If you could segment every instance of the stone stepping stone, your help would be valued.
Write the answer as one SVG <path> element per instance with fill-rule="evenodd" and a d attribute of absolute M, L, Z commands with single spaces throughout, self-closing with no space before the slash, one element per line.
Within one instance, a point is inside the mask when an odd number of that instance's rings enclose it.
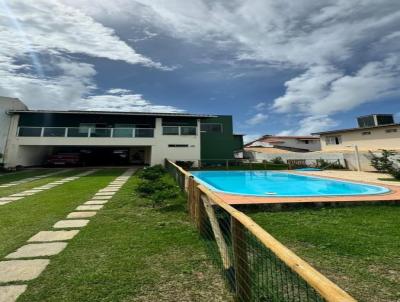
<path fill-rule="evenodd" d="M 40 274 L 46 267 L 50 261 L 49 259 L 34 259 L 30 260 L 23 260 L 1 261 L 0 264 L 0 282 L 6 283 L 16 281 L 26 281 L 31 280 L 37 278 Z"/>
<path fill-rule="evenodd" d="M 98 192 L 100 193 L 96 193 L 95 196 L 111 196 L 115 195 L 116 192 Z"/>
<path fill-rule="evenodd" d="M 85 201 L 84 205 L 101 205 L 105 204 L 110 200 L 90 200 L 86 202 Z"/>
<path fill-rule="evenodd" d="M 5 202 L 16 201 L 21 199 L 24 197 L 2 197 L 4 198 L 0 198 L 0 201 L 7 201 Z"/>
<path fill-rule="evenodd" d="M 72 213 L 68 214 L 67 219 L 87 218 L 88 218 L 92 217 L 96 215 L 96 212 L 94 211 L 90 211 L 86 212 L 83 211 L 79 212 L 70 212 Z"/>
<path fill-rule="evenodd" d="M 74 219 L 72 220 L 61 220 L 54 224 L 53 228 L 80 228 L 86 226 L 89 222 L 89 220 L 83 219 Z"/>
<path fill-rule="evenodd" d="M 99 210 L 104 206 L 102 205 L 81 205 L 76 208 L 77 211 L 95 211 Z"/>
<path fill-rule="evenodd" d="M 3 302 L 12 302 L 16 301 L 21 294 L 26 290 L 27 286 L 28 285 L 9 285 L 5 286 L 0 286 L 0 301 Z"/>
<path fill-rule="evenodd" d="M 92 197 L 92 200 L 108 200 L 112 198 L 114 196 L 96 196 Z"/>
<path fill-rule="evenodd" d="M 52 256 L 57 254 L 61 252 L 68 244 L 64 242 L 53 242 L 51 243 L 39 243 L 27 244 L 21 247 L 14 252 L 4 257 L 8 259 L 23 258 L 31 258 L 47 256 Z"/>
<path fill-rule="evenodd" d="M 29 242 L 43 242 L 62 241 L 69 240 L 79 233 L 79 230 L 70 230 L 66 231 L 42 231 L 31 237 L 28 241 Z"/>
<path fill-rule="evenodd" d="M 18 194 L 13 194 L 9 196 L 11 197 L 24 197 L 33 195 L 36 193 L 16 193 Z"/>
<path fill-rule="evenodd" d="M 109 188 L 100 190 L 98 191 L 102 193 L 109 192 L 116 192 L 119 190 L 116 188 Z"/>

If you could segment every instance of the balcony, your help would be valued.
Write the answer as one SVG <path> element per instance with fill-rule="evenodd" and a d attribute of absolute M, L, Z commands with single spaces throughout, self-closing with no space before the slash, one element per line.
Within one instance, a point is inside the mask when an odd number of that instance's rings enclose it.
<path fill-rule="evenodd" d="M 17 133 L 17 137 L 34 137 L 57 138 L 127 138 L 154 138 L 154 128 L 97 128 L 75 127 L 19 127 Z"/>

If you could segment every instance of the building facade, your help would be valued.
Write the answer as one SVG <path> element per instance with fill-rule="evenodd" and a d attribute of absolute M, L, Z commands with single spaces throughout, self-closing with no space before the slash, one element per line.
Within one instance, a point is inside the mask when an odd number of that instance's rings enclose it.
<path fill-rule="evenodd" d="M 4 155 L 11 124 L 12 116 L 8 114 L 8 111 L 13 110 L 26 110 L 27 108 L 19 99 L 13 98 L 4 97 L 0 97 L 0 154 Z M 0 159 L 1 163 L 3 159 Z"/>
<path fill-rule="evenodd" d="M 8 167 L 41 165 L 51 154 L 68 153 L 79 153 L 88 165 L 142 164 L 151 165 L 162 164 L 166 158 L 173 160 L 196 161 L 203 159 L 226 158 L 233 158 L 233 151 L 237 146 L 232 130 L 232 116 L 227 116 L 163 113 L 117 112 L 71 111 L 57 111 L 29 110 L 25 109 L 19 110 L 9 110 L 10 124 L 4 155 L 4 165 Z"/>
<path fill-rule="evenodd" d="M 393 117 L 389 118 L 390 115 L 384 114 L 386 115 L 375 115 L 365 116 L 358 118 L 359 127 L 355 128 L 328 131 L 317 133 L 321 138 L 321 147 L 323 151 L 338 151 L 353 150 L 356 145 L 359 151 L 377 151 L 382 149 L 395 150 L 400 150 L 400 124 L 394 122 Z"/>
<path fill-rule="evenodd" d="M 246 150 L 248 151 L 253 148 L 261 149 L 265 149 L 266 153 L 277 153 L 275 149 L 282 150 L 290 151 L 295 152 L 303 152 L 318 151 L 321 149 L 320 142 L 320 138 L 317 136 L 281 136 L 269 135 L 265 135 L 245 145 Z"/>

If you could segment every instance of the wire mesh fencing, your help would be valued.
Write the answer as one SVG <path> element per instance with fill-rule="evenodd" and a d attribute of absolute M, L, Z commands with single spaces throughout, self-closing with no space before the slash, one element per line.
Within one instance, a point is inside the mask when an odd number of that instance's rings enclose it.
<path fill-rule="evenodd" d="M 177 181 L 182 189 L 187 193 L 189 214 L 206 246 L 210 256 L 221 272 L 236 301 L 245 302 L 249 301 L 266 302 L 282 302 L 286 301 L 295 302 L 322 301 L 349 302 L 355 300 L 345 292 L 313 268 L 265 231 L 246 215 L 227 204 L 205 187 L 198 184 L 194 178 L 184 170 L 167 160 L 166 168 Z"/>

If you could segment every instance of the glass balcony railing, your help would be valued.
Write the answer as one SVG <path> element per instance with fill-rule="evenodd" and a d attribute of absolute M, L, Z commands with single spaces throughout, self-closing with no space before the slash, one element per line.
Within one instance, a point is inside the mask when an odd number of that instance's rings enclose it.
<path fill-rule="evenodd" d="M 154 128 L 99 128 L 77 127 L 18 127 L 17 137 L 64 137 L 77 138 L 81 137 L 92 138 L 149 138 L 154 137 Z"/>

